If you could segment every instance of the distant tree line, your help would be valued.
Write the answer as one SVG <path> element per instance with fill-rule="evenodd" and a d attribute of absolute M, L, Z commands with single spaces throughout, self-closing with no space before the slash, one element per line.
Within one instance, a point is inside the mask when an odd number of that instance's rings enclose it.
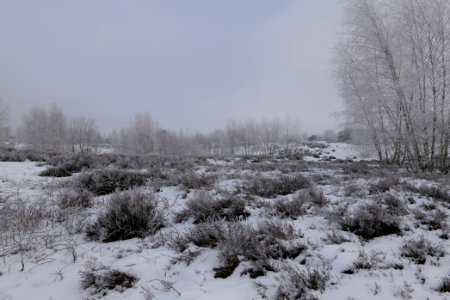
<path fill-rule="evenodd" d="M 30 149 L 46 153 L 72 152 L 77 153 L 85 153 L 98 150 L 100 146 L 106 145 L 111 148 L 117 153 L 132 155 L 161 154 L 184 155 L 232 155 L 236 154 L 259 155 L 272 155 L 281 144 L 298 143 L 304 138 L 298 121 L 287 116 L 282 122 L 278 119 L 265 119 L 258 121 L 249 120 L 244 122 L 229 121 L 224 129 L 215 130 L 210 133 L 199 133 L 189 134 L 182 131 L 176 131 L 164 129 L 147 113 L 137 114 L 126 127 L 106 135 L 101 134 L 94 119 L 83 116 L 67 117 L 58 105 L 54 104 L 47 108 L 35 105 L 24 115 L 21 124 L 17 129 L 16 138 L 17 142 Z M 7 124 L 7 108 L 5 102 L 0 102 L 0 129 Z"/>
<path fill-rule="evenodd" d="M 44 153 L 58 153 L 62 152 L 85 153 L 96 151 L 103 147 L 107 147 L 117 153 L 129 155 L 163 154 L 172 155 L 233 155 L 237 154 L 252 155 L 272 155 L 282 146 L 298 144 L 308 137 L 300 129 L 299 121 L 290 117 L 286 117 L 282 120 L 276 119 L 249 120 L 241 122 L 230 120 L 223 129 L 218 129 L 208 133 L 199 133 L 189 134 L 182 131 L 176 131 L 164 129 L 147 113 L 140 113 L 134 116 L 127 126 L 106 135 L 101 134 L 94 119 L 83 116 L 67 117 L 58 105 L 54 104 L 47 108 L 35 105 L 24 115 L 21 123 L 16 132 L 16 141 L 24 147 Z M 320 135 L 314 135 L 314 140 L 322 140 L 330 142 L 349 142 L 351 138 L 350 129 L 344 129 L 336 133 L 332 130 L 326 130 Z M 0 131 L 7 123 L 7 107 L 4 102 L 0 102 Z"/>
<path fill-rule="evenodd" d="M 69 151 L 83 153 L 91 151 L 102 141 L 102 137 L 97 127 L 94 119 L 83 116 L 68 118 L 56 104 L 47 109 L 35 105 L 24 117 L 21 124 L 17 131 L 17 135 L 18 141 L 24 143 L 28 148 L 45 153 L 55 153 Z"/>

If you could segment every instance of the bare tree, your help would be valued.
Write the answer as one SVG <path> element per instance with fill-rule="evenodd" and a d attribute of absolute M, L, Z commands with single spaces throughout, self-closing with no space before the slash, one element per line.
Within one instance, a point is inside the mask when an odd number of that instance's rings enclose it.
<path fill-rule="evenodd" d="M 151 117 L 147 112 L 143 114 L 137 114 L 127 127 L 116 133 L 115 140 L 115 146 L 120 152 L 124 153 L 140 155 L 152 153 L 158 149 L 157 142 L 157 137 L 159 133 L 159 126 Z M 166 143 L 165 147 L 167 148 L 167 135 L 166 138 Z"/>
<path fill-rule="evenodd" d="M 360 131 L 367 131 L 360 136 L 369 136 L 380 160 L 390 163 L 403 164 L 407 162 L 420 170 L 433 170 L 437 168 L 448 172 L 448 148 L 450 121 L 448 91 L 449 83 L 447 73 L 450 56 L 448 41 L 450 30 L 450 13 L 448 0 L 401 0 L 397 1 L 379 0 L 348 0 L 347 4 L 345 30 L 335 51 L 336 80 L 344 100 L 346 120 Z"/>
<path fill-rule="evenodd" d="M 96 126 L 94 118 L 89 118 L 82 116 L 71 118 L 68 129 L 71 145 L 72 152 L 80 151 L 78 152 L 83 153 L 90 151 L 90 149 L 94 148 L 98 140 L 97 138 L 99 134 Z"/>
<path fill-rule="evenodd" d="M 8 140 L 9 135 L 8 126 L 7 127 L 9 114 L 8 113 L 8 107 L 6 103 L 3 99 L 0 99 L 0 145 L 1 145 Z"/>
<path fill-rule="evenodd" d="M 48 111 L 38 106 L 34 106 L 29 112 L 28 114 L 24 115 L 19 131 L 22 141 L 31 148 L 43 152 L 56 152 L 64 150 L 66 143 L 67 129 L 66 118 L 60 108 L 54 104 Z"/>

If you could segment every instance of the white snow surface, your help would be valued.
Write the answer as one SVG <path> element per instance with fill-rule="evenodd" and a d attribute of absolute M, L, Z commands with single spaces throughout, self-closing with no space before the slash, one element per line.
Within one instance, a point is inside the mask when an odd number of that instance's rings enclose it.
<path fill-rule="evenodd" d="M 254 279 L 241 274 L 247 263 L 241 263 L 231 276 L 225 279 L 214 279 L 214 268 L 221 265 L 217 250 L 192 246 L 192 250 L 201 252 L 190 265 L 173 260 L 181 255 L 167 245 L 158 245 L 155 237 L 106 243 L 87 241 L 82 233 L 64 236 L 55 246 L 25 253 L 25 270 L 21 271 L 20 254 L 12 253 L 0 256 L 0 300 L 41 299 L 65 300 L 92 299 L 153 299 L 145 296 L 145 291 L 151 291 L 155 299 L 205 300 L 254 299 L 274 299 L 280 284 L 280 273 L 268 272 L 265 276 Z M 390 235 L 364 242 L 354 234 L 340 230 L 336 224 L 326 219 L 327 207 L 317 210 L 313 209 L 297 219 L 287 221 L 304 234 L 303 240 L 308 246 L 307 262 L 319 262 L 327 265 L 330 271 L 330 278 L 324 291 L 310 291 L 319 299 L 450 299 L 450 293 L 440 293 L 436 291 L 443 277 L 450 276 L 450 256 L 448 252 L 440 259 L 428 258 L 425 264 L 419 265 L 400 255 L 400 248 L 405 239 L 424 237 L 450 250 L 450 240 L 441 239 L 442 230 L 428 230 L 416 222 L 410 214 L 402 217 L 403 236 Z M 58 194 L 57 183 L 66 180 L 37 176 L 46 167 L 34 162 L 0 162 L 0 204 L 18 197 L 33 201 L 54 197 Z M 319 185 L 329 200 L 328 206 L 337 206 L 347 203 L 351 207 L 355 207 L 370 197 L 367 187 L 377 179 L 345 177 L 344 181 L 332 181 L 343 176 L 341 171 L 311 168 L 306 176 L 326 174 L 331 180 Z M 113 290 L 104 295 L 96 295 L 80 288 L 80 273 L 88 262 L 96 262 L 111 268 L 127 272 L 137 277 L 138 281 L 133 287 L 122 292 Z M 185 203 L 195 192 L 186 193 L 181 187 L 164 187 L 157 193 L 157 199 L 163 204 L 170 223 L 156 237 L 186 230 L 192 223 L 171 224 L 170 218 L 184 207 Z M 398 263 L 403 265 L 403 269 L 380 267 L 369 270 L 358 270 L 355 275 L 341 273 L 349 269 L 362 250 L 368 253 L 380 252 L 383 260 L 381 264 Z M 227 178 L 227 174 L 239 174 L 240 170 L 235 170 L 231 173 L 220 168 L 233 168 L 234 160 L 210 160 L 206 163 L 219 169 L 219 179 L 216 185 L 217 190 L 234 190 L 241 182 L 241 178 Z M 320 156 L 332 155 L 339 159 L 362 159 L 356 147 L 342 143 L 335 143 L 322 150 Z M 421 204 L 433 202 L 430 198 L 413 193 L 406 192 L 393 188 L 390 192 L 406 202 L 408 198 L 413 198 L 415 204 L 409 204 L 408 209 L 419 208 Z M 326 234 L 335 229 L 350 240 L 341 244 L 329 244 L 324 241 Z M 246 222 L 255 223 L 269 216 L 261 209 L 248 207 L 251 215 Z M 351 183 L 360 186 L 362 196 L 345 196 L 345 189 Z M 108 202 L 108 196 L 96 198 L 98 205 L 88 211 L 93 218 L 103 202 Z M 434 184 L 432 180 L 414 180 L 410 178 L 400 178 L 405 182 Z M 283 198 L 291 199 L 294 194 L 272 199 L 259 199 L 270 202 Z M 448 205 L 437 203 L 440 208 L 448 213 Z M 302 268 L 300 261 L 304 257 L 290 260 Z M 207 168 L 199 167 L 203 175 Z M 306 160 L 319 160 L 309 156 Z M 144 189 L 147 193 L 153 189 Z M 72 258 L 76 252 L 76 261 Z"/>

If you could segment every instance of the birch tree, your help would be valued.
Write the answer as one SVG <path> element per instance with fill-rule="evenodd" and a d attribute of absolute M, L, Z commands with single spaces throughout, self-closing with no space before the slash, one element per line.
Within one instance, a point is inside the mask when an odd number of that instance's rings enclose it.
<path fill-rule="evenodd" d="M 417 169 L 431 171 L 438 169 L 447 172 L 449 167 L 448 156 L 450 121 L 448 90 L 449 84 L 448 71 L 450 55 L 448 42 L 450 31 L 449 21 L 450 17 L 449 4 L 448 0 L 401 0 L 397 1 L 379 0 L 348 0 L 346 8 L 345 30 L 335 50 L 335 73 L 339 89 L 344 100 L 345 114 L 347 121 L 360 131 L 365 131 L 370 138 L 380 161 L 402 165 L 407 163 Z"/>

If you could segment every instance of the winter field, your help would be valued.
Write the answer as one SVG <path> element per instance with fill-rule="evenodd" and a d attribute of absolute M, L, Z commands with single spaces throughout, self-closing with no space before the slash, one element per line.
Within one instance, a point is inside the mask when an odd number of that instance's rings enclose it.
<path fill-rule="evenodd" d="M 408 170 L 379 165 L 351 145 L 341 143 L 313 144 L 278 151 L 274 156 L 196 157 L 169 157 L 163 156 L 131 157 L 109 154 L 79 156 L 69 155 L 44 158 L 18 152 L 2 153 L 0 165 L 0 299 L 145 299 L 403 299 L 450 299 L 450 245 L 448 228 L 450 201 L 449 176 L 441 174 L 416 174 Z"/>

